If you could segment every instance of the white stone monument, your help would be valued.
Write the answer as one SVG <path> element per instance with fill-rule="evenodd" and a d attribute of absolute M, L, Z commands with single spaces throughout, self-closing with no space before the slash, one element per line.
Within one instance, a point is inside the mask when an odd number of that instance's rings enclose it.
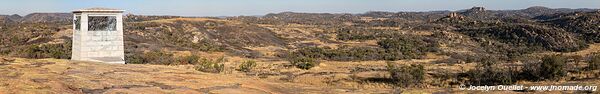
<path fill-rule="evenodd" d="M 74 18 L 73 23 L 73 29 L 72 60 L 85 61 L 90 61 L 110 63 L 121 64 L 125 64 L 124 57 L 123 27 L 122 18 L 122 13 L 125 11 L 123 10 L 104 8 L 90 8 L 86 9 L 77 10 L 73 11 Z"/>

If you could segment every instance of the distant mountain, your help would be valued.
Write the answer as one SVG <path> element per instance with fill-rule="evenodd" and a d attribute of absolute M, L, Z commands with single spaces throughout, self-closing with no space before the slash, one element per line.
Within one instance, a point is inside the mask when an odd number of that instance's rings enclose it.
<path fill-rule="evenodd" d="M 25 23 L 46 23 L 53 22 L 66 23 L 70 23 L 70 22 L 72 18 L 72 14 L 70 13 L 34 13 L 24 16 L 20 21 L 20 22 Z"/>
<path fill-rule="evenodd" d="M 23 17 L 17 14 L 12 14 L 14 15 L 0 15 L 0 22 L 9 23 L 15 22 L 19 22 L 19 20 Z"/>
<path fill-rule="evenodd" d="M 541 6 L 533 6 L 535 7 L 530 7 L 525 9 L 519 10 L 509 10 L 499 11 L 499 16 L 504 16 L 502 17 L 508 16 L 515 15 L 518 17 L 526 17 L 531 18 L 544 15 L 549 15 L 558 13 L 562 13 L 581 12 L 589 12 L 597 10 L 595 9 L 588 9 L 584 8 L 580 9 L 576 9 L 560 8 L 554 9 Z"/>
<path fill-rule="evenodd" d="M 485 8 L 481 7 L 474 7 L 470 9 L 457 11 L 455 12 L 459 12 L 462 15 L 464 15 L 469 18 L 477 19 L 482 20 L 487 20 L 505 18 L 533 18 L 539 16 L 556 14 L 557 13 L 562 13 L 583 12 L 587 12 L 596 11 L 596 9 L 585 9 L 587 8 L 577 9 L 560 8 L 554 9 L 550 8 L 541 6 L 534 6 L 525 9 L 517 10 L 486 10 Z"/>
<path fill-rule="evenodd" d="M 587 8 L 578 9 L 558 8 L 554 9 L 540 6 L 535 6 L 524 9 L 516 10 L 488 10 L 483 7 L 474 7 L 469 9 L 454 11 L 438 11 L 416 12 L 388 12 L 376 11 L 368 12 L 360 14 L 342 14 L 320 13 L 303 13 L 291 12 L 271 13 L 261 17 L 264 18 L 270 18 L 277 19 L 277 21 L 269 21 L 272 22 L 281 22 L 281 21 L 297 23 L 327 24 L 333 24 L 329 23 L 317 22 L 313 20 L 338 19 L 345 20 L 352 19 L 359 17 L 388 18 L 408 20 L 409 21 L 422 20 L 429 21 L 433 21 L 446 16 L 451 13 L 455 13 L 460 14 L 456 16 L 464 16 L 469 19 L 478 20 L 499 20 L 509 18 L 533 18 L 538 16 L 549 15 L 559 13 L 586 12 L 596 11 L 596 9 L 585 9 Z"/>
<path fill-rule="evenodd" d="M 14 14 L 6 17 L 9 19 L 15 21 L 17 21 L 23 18 L 23 17 L 17 14 Z"/>
<path fill-rule="evenodd" d="M 17 14 L 9 15 L 0 15 L 0 20 L 1 22 L 10 23 L 52 23 L 59 23 L 63 24 L 70 23 L 72 18 L 72 14 L 70 13 L 33 13 L 25 16 L 24 17 Z"/>

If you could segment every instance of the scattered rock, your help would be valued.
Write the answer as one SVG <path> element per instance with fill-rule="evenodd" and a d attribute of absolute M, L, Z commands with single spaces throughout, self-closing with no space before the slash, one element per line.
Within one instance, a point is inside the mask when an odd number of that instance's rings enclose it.
<path fill-rule="evenodd" d="M 153 86 L 160 87 L 162 89 L 171 90 L 176 88 L 174 86 L 166 85 L 162 83 L 154 82 L 146 82 L 148 83 L 145 83 Z"/>
<path fill-rule="evenodd" d="M 52 64 L 55 64 L 55 62 L 35 62 L 37 63 L 27 64 L 28 65 L 32 67 L 39 67 Z"/>
<path fill-rule="evenodd" d="M 44 83 L 50 81 L 48 79 L 38 78 L 34 79 L 31 79 L 31 81 L 38 83 Z"/>
<path fill-rule="evenodd" d="M 15 59 L 11 58 L 4 57 L 0 57 L 0 65 L 5 65 L 11 63 L 15 61 Z"/>
<path fill-rule="evenodd" d="M 135 85 L 119 85 L 120 86 L 103 87 L 105 88 L 95 89 L 81 88 L 81 91 L 86 94 L 105 94 L 103 93 L 111 89 L 125 89 L 136 88 L 149 87 L 153 87 L 151 86 Z"/>
<path fill-rule="evenodd" d="M 220 86 L 218 86 L 203 88 L 197 90 L 205 93 L 210 93 L 210 91 L 215 90 L 223 89 L 232 88 L 240 88 L 241 86 L 241 84 L 239 83 L 235 83 L 235 84 Z"/>

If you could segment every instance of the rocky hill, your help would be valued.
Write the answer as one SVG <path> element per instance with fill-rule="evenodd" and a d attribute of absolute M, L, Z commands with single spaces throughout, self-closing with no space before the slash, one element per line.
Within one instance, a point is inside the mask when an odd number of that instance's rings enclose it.
<path fill-rule="evenodd" d="M 0 18 L 4 18 L 5 20 L 3 21 L 10 23 L 43 23 L 68 24 L 70 23 L 72 18 L 72 14 L 68 13 L 33 13 L 25 16 L 21 16 L 17 14 L 0 16 Z"/>
<path fill-rule="evenodd" d="M 4 19 L 3 20 L 3 22 L 18 22 L 22 17 L 21 16 L 17 14 L 12 14 L 14 15 L 0 15 L 0 18 Z"/>
<path fill-rule="evenodd" d="M 71 14 L 65 13 L 36 13 L 21 17 L 17 15 L 8 15 L 0 16 L 0 56 L 19 57 L 17 63 L 0 64 L 0 67 L 17 69 L 0 69 L 0 73 L 11 74 L 7 76 L 0 75 L 0 80 L 5 79 L 33 84 L 48 83 L 35 88 L 18 89 L 29 90 L 37 89 L 79 93 L 131 92 L 155 90 L 167 93 L 176 92 L 208 93 L 224 90 L 264 93 L 295 93 L 280 90 L 302 91 L 316 93 L 368 93 L 380 91 L 390 92 L 397 91 L 394 87 L 409 87 L 407 91 L 419 90 L 424 88 L 430 93 L 455 91 L 442 91 L 448 88 L 456 88 L 459 84 L 480 85 L 521 84 L 552 84 L 563 85 L 563 82 L 587 84 L 598 84 L 598 71 L 595 66 L 600 66 L 599 44 L 600 28 L 600 9 L 555 9 L 537 6 L 519 10 L 490 10 L 483 7 L 477 7 L 456 11 L 402 12 L 380 12 L 376 11 L 357 14 L 337 13 L 299 13 L 291 12 L 273 13 L 262 16 L 242 16 L 221 18 L 201 17 L 126 15 L 124 20 L 126 59 L 130 65 L 118 66 L 90 63 L 80 63 L 63 60 L 70 58 Z M 33 70 L 35 75 L 45 68 L 54 70 L 48 74 L 58 78 L 48 78 L 42 79 L 30 76 L 28 70 Z M 0 83 L 0 92 L 20 87 L 10 83 Z M 200 80 L 210 80 L 220 85 L 194 85 L 189 83 L 202 84 Z M 112 75 L 123 78 L 96 78 L 103 75 Z M 138 80 L 134 77 L 142 77 L 161 81 Z M 76 84 L 65 84 L 63 80 L 75 80 Z M 48 61 L 39 61 L 40 58 L 59 58 Z M 242 70 L 249 66 L 257 67 L 250 71 Z M 261 82 L 257 84 L 244 82 L 249 80 Z M 222 79 L 218 77 L 234 78 L 236 79 Z M 529 91 L 509 91 L 513 92 L 531 92 Z M 11 78 L 28 78 L 23 80 Z M 575 91 L 570 93 L 586 93 Z M 47 88 L 56 86 L 60 88 Z M 99 68 L 93 66 L 104 66 Z"/>
<path fill-rule="evenodd" d="M 543 23 L 547 23 L 548 24 L 566 29 L 566 30 L 577 34 L 585 39 L 590 42 L 600 42 L 600 39 L 598 39 L 598 35 L 600 31 L 600 21 L 599 23 L 600 17 L 600 11 L 595 11 L 597 12 L 584 12 L 568 13 L 556 14 L 549 16 L 541 16 L 536 19 L 542 20 Z"/>
<path fill-rule="evenodd" d="M 154 16 L 126 15 L 125 20 L 128 47 L 133 47 L 148 50 L 156 50 L 164 48 L 175 50 L 222 51 L 239 55 L 261 54 L 251 49 L 263 47 L 274 47 L 291 50 L 308 45 L 329 45 L 333 47 L 347 45 L 345 42 L 357 40 L 378 40 L 388 38 L 383 36 L 395 36 L 402 33 L 401 37 L 407 34 L 429 33 L 435 35 L 443 32 L 447 32 L 470 37 L 464 41 L 473 41 L 473 43 L 463 43 L 459 45 L 472 45 L 477 49 L 491 49 L 480 46 L 493 41 L 498 46 L 521 48 L 542 47 L 541 51 L 576 51 L 586 47 L 587 43 L 598 42 L 595 38 L 597 29 L 597 12 L 591 9 L 553 9 L 537 6 L 519 10 L 487 10 L 482 7 L 474 7 L 470 9 L 457 11 L 407 12 L 369 12 L 362 14 L 299 13 L 287 12 L 266 15 L 259 17 L 199 18 L 187 18 L 176 16 Z M 71 14 L 67 13 L 34 13 L 23 17 L 18 15 L 0 16 L 4 21 L 3 32 L 12 32 L 3 36 L 16 36 L 2 39 L 4 44 L 13 44 L 13 47 L 53 41 L 60 37 L 50 35 L 68 32 Z M 418 35 L 428 40 L 442 43 L 449 41 L 444 39 L 426 35 Z M 48 23 L 57 21 L 57 24 L 28 25 L 22 23 Z M 32 34 L 21 34 L 26 32 L 18 33 L 14 31 L 28 31 Z M 344 33 L 339 30 L 352 30 Z M 71 37 L 66 33 L 64 37 Z M 376 31 L 382 33 L 372 33 Z"/>
<path fill-rule="evenodd" d="M 50 23 L 54 22 L 61 23 L 70 23 L 72 18 L 73 17 L 71 13 L 31 13 L 33 14 L 29 14 L 20 19 L 19 21 L 23 23 Z"/>
<path fill-rule="evenodd" d="M 157 20 L 125 23 L 128 27 L 126 29 L 126 41 L 131 41 L 129 46 L 134 46 L 142 48 L 150 48 L 161 49 L 165 47 L 175 50 L 187 50 L 208 51 L 227 50 L 235 54 L 246 55 L 253 52 L 244 47 L 255 47 L 274 46 L 283 47 L 287 45 L 285 41 L 278 37 L 277 35 L 266 28 L 262 28 L 254 24 L 249 24 L 226 20 L 202 18 L 178 18 L 174 19 Z M 154 44 L 145 46 L 138 44 L 143 43 Z"/>

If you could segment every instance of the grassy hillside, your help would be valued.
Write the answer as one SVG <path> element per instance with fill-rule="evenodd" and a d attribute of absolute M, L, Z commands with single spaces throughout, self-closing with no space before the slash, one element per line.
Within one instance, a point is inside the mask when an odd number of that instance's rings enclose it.
<path fill-rule="evenodd" d="M 30 84 L 6 85 L 0 84 L 0 92 L 14 88 L 26 90 L 40 89 L 55 92 L 93 93 L 102 92 L 132 92 L 150 90 L 157 90 L 163 92 L 212 92 L 234 90 L 241 92 L 272 93 L 291 93 L 302 92 L 325 93 L 343 93 L 414 92 L 426 92 L 473 93 L 453 89 L 461 85 L 510 85 L 514 84 L 535 85 L 563 85 L 571 83 L 586 85 L 597 85 L 599 77 L 600 56 L 598 46 L 600 10 L 588 9 L 553 9 L 542 7 L 535 7 L 519 10 L 487 10 L 481 7 L 475 7 L 470 9 L 455 11 L 409 12 L 370 12 L 358 14 L 306 13 L 285 12 L 268 14 L 260 17 L 244 16 L 221 18 L 199 17 L 125 15 L 125 44 L 127 65 L 122 66 L 66 61 L 70 56 L 71 22 L 67 14 L 33 14 L 29 16 L 0 16 L 0 20 L 4 20 L 0 27 L 0 56 L 18 57 L 17 61 L 0 65 L 4 69 L 0 71 L 12 75 L 0 77 L 11 81 L 31 83 L 52 82 L 47 86 L 21 88 Z M 33 70 L 33 74 L 47 74 L 54 78 L 25 81 L 35 76 L 24 76 Z M 58 72 L 42 73 L 36 70 L 61 68 Z M 74 84 L 61 84 L 61 79 L 77 80 Z M 123 78 L 95 78 L 103 75 L 111 75 Z M 68 89 L 54 88 L 47 88 L 56 84 Z M 589 93 L 589 91 L 570 91 L 567 93 Z M 140 81 L 135 77 L 144 77 L 150 80 Z M 244 82 L 258 80 L 256 84 Z M 127 79 L 122 85 L 119 79 Z M 81 74 L 84 73 L 95 73 L 99 72 L 103 74 Z M 173 82 L 167 79 L 181 79 Z M 513 92 L 533 92 L 531 91 L 509 91 Z M 112 67 L 110 68 L 91 68 L 92 67 Z M 209 83 L 218 84 L 224 86 L 215 86 Z M 213 82 L 203 83 L 206 79 Z M 23 80 L 12 78 L 28 78 Z"/>

